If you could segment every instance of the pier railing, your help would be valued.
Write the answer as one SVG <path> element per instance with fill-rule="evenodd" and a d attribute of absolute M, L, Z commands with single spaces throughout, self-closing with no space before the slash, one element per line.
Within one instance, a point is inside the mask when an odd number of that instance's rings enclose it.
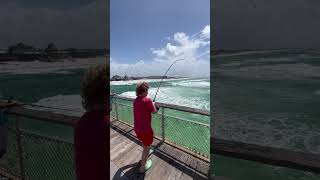
<path fill-rule="evenodd" d="M 211 137 L 211 141 L 210 145 L 211 153 L 228 157 L 246 160 L 253 161 L 261 163 L 293 169 L 312 172 L 315 173 L 320 174 L 320 154 L 316 154 L 304 152 L 295 151 L 288 149 L 266 146 L 235 141 Z"/>
<path fill-rule="evenodd" d="M 67 116 L 38 110 L 30 109 L 21 106 L 19 107 L 12 107 L 7 111 L 9 120 L 8 133 L 8 142 L 7 151 L 0 160 L 0 175 L 8 177 L 11 179 L 58 179 L 64 180 L 75 179 L 75 171 L 73 145 L 73 128 L 75 120 L 79 119 L 79 117 Z"/>
<path fill-rule="evenodd" d="M 205 110 L 198 109 L 174 105 L 170 104 L 160 103 L 156 103 L 157 106 L 160 107 L 159 111 L 153 115 L 152 125 L 156 138 L 162 141 L 176 146 L 176 147 L 201 157 L 205 160 L 209 161 L 210 151 L 210 126 L 209 122 L 210 112 Z M 115 95 L 112 102 L 112 110 L 111 114 L 115 119 L 126 123 L 133 126 L 133 109 L 132 105 L 134 99 Z"/>
<path fill-rule="evenodd" d="M 75 179 L 73 148 L 73 127 L 80 116 L 63 115 L 42 110 L 31 109 L 27 106 L 19 106 L 8 109 L 9 120 L 8 139 L 8 146 L 7 151 L 4 156 L 0 159 L 0 174 L 13 179 Z M 253 161 L 278 166 L 313 172 L 320 174 L 320 155 L 318 154 L 299 152 L 288 149 L 270 147 L 227 140 L 211 137 L 211 141 L 206 144 L 202 143 L 196 147 L 203 147 L 208 148 L 210 144 L 211 153 L 219 155 Z M 171 121 L 170 114 L 166 114 L 171 109 L 177 109 L 183 112 L 189 112 L 188 108 L 173 106 L 166 104 L 158 104 L 161 108 L 157 115 L 159 120 L 155 119 L 153 123 L 157 123 L 158 127 L 156 134 L 159 138 L 169 143 L 178 144 L 182 144 L 182 147 L 188 146 L 190 142 L 183 142 L 177 138 L 188 139 L 184 137 L 189 132 L 196 126 L 202 127 L 207 127 L 206 123 L 189 120 L 178 120 L 172 117 L 172 121 L 187 122 L 186 125 L 176 124 L 169 128 L 165 126 L 170 125 L 167 121 Z M 129 119 L 125 119 L 126 114 L 121 113 L 130 107 L 127 102 L 132 103 L 132 99 L 120 97 L 115 99 L 112 113 L 115 119 L 117 114 L 119 120 L 123 120 L 129 124 L 133 122 Z M 205 111 L 192 109 L 195 114 L 207 117 L 209 114 Z M 178 133 L 176 139 L 170 137 L 170 131 L 178 131 L 178 130 L 187 132 Z M 193 136 L 198 139 L 190 139 L 192 143 L 200 141 L 201 137 Z M 189 126 L 188 122 L 194 126 Z M 164 122 L 162 124 L 156 121 Z M 185 128 L 188 130 L 180 130 Z"/>

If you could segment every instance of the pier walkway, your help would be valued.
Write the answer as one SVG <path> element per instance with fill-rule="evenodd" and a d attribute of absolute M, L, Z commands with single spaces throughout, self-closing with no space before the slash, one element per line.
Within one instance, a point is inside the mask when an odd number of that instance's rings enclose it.
<path fill-rule="evenodd" d="M 154 151 L 150 157 L 153 161 L 153 167 L 144 174 L 139 174 L 138 169 L 138 164 L 141 157 L 142 147 L 136 138 L 133 130 L 130 126 L 111 118 L 110 144 L 111 150 L 110 149 L 111 161 L 111 179 L 147 179 L 145 180 L 162 179 L 164 180 L 169 179 L 185 180 L 200 179 L 207 179 L 209 168 L 209 163 L 169 145 L 158 140 L 153 143 Z"/>

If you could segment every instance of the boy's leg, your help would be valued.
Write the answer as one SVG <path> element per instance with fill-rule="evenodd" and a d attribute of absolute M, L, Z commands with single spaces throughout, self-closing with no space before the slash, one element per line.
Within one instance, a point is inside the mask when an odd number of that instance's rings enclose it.
<path fill-rule="evenodd" d="M 143 144 L 143 150 L 141 160 L 140 172 L 144 171 L 145 170 L 145 166 L 148 158 L 149 156 L 150 146 L 145 147 Z"/>

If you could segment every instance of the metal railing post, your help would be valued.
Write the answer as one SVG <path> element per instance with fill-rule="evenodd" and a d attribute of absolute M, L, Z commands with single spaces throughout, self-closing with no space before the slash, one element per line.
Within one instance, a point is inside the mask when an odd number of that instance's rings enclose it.
<path fill-rule="evenodd" d="M 165 139 L 165 121 L 164 123 L 165 119 L 164 112 L 164 107 L 162 107 L 161 110 L 161 133 L 163 143 Z"/>
<path fill-rule="evenodd" d="M 25 178 L 25 172 L 23 158 L 23 154 L 22 141 L 21 143 L 22 136 L 20 128 L 20 122 L 19 117 L 15 116 L 15 126 L 17 134 L 17 140 L 18 152 L 19 164 L 21 176 L 21 179 L 24 180 Z"/>
<path fill-rule="evenodd" d="M 119 119 L 118 115 L 118 111 L 117 104 L 116 97 L 114 97 L 115 101 L 114 101 L 116 113 L 116 118 L 118 122 Z"/>

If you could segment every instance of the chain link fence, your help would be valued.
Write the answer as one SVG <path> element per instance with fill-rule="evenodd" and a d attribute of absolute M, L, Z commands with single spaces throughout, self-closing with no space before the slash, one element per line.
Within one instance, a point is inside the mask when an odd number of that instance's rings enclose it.
<path fill-rule="evenodd" d="M 183 112 L 176 109 L 161 107 L 158 113 L 153 115 L 152 126 L 154 130 L 155 135 L 163 139 L 168 142 L 170 142 L 190 150 L 196 153 L 208 158 L 210 155 L 210 126 L 208 122 L 209 116 L 197 114 L 191 110 L 190 112 Z M 133 104 L 132 100 L 128 99 L 124 99 L 120 97 L 115 96 L 113 99 L 111 115 L 118 120 L 125 122 L 129 124 L 133 125 Z"/>
<path fill-rule="evenodd" d="M 26 179 L 53 179 L 66 180 L 75 179 L 73 144 L 56 138 L 40 135 L 25 131 L 22 131 L 22 143 L 24 166 L 25 173 Z"/>
<path fill-rule="evenodd" d="M 17 133 L 13 129 L 9 129 L 8 132 L 8 142 L 7 151 L 4 155 L 0 160 L 0 169 L 5 172 L 14 176 L 20 178 L 21 172 L 19 165 L 18 149 L 17 140 Z"/>
<path fill-rule="evenodd" d="M 9 118 L 10 123 L 8 131 L 8 144 L 7 151 L 4 156 L 0 160 L 0 169 L 5 172 L 20 179 L 41 180 L 45 179 L 48 180 L 66 180 L 75 179 L 75 171 L 73 142 L 60 139 L 55 136 L 50 136 L 21 128 L 21 124 L 17 125 L 19 119 L 14 116 L 10 115 Z M 53 123 L 47 122 L 47 126 Z"/>

